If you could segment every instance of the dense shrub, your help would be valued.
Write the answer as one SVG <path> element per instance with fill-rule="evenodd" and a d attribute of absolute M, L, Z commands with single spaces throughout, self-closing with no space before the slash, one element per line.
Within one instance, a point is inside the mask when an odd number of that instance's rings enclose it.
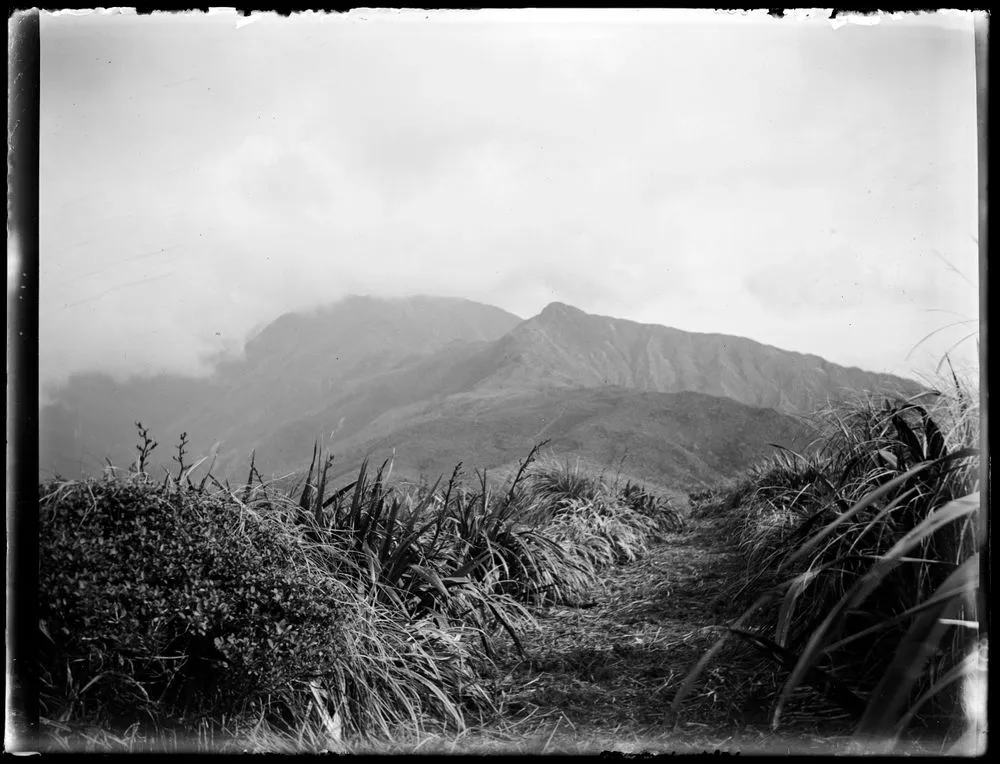
<path fill-rule="evenodd" d="M 154 483 L 141 474 L 124 477 L 108 473 L 103 479 L 43 486 L 40 507 L 40 620 L 45 633 L 42 669 L 50 692 L 42 698 L 44 714 L 53 718 L 73 714 L 88 718 L 135 717 L 138 710 L 155 719 L 165 708 L 179 717 L 202 709 L 231 714 L 280 692 L 294 682 L 321 675 L 328 663 L 344 657 L 345 637 L 353 618 L 349 594 L 340 582 L 303 565 L 302 553 L 280 527 L 222 493 L 211 496 Z M 54 689 L 69 686 L 65 694 Z"/>

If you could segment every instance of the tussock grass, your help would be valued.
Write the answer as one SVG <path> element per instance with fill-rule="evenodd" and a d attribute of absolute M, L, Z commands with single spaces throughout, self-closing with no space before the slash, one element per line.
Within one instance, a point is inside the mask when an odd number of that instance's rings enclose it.
<path fill-rule="evenodd" d="M 525 604 L 560 596 L 589 582 L 590 571 L 540 529 L 538 507 L 526 502 L 519 485 L 535 451 L 531 452 L 509 486 L 498 489 L 491 485 L 483 472 L 472 486 L 462 484 L 458 465 L 445 487 L 439 490 L 440 480 L 432 486 L 408 491 L 386 485 L 386 463 L 371 476 L 363 463 L 357 481 L 324 499 L 325 474 L 314 487 L 308 480 L 300 498 L 299 520 L 309 536 L 330 553 L 331 565 L 341 566 L 345 549 L 352 566 L 340 569 L 406 620 L 425 618 L 474 630 L 488 655 L 492 653 L 491 639 L 498 631 L 518 642 L 517 632 L 534 623 Z M 321 454 L 315 453 L 313 463 L 318 465 Z"/>
<path fill-rule="evenodd" d="M 772 724 L 777 726 L 793 694 L 807 686 L 854 718 L 857 739 L 889 747 L 917 730 L 935 730 L 947 739 L 959 711 L 957 686 L 978 671 L 979 639 L 979 556 L 983 541 L 979 502 L 979 399 L 970 385 L 952 377 L 951 385 L 911 400 L 861 398 L 843 407 L 820 412 L 824 435 L 807 455 L 782 450 L 729 486 L 722 495 L 703 497 L 702 513 L 717 513 L 723 530 L 735 538 L 747 566 L 747 580 L 733 585 L 730 597 L 753 602 L 728 630 L 787 675 L 773 701 Z M 697 664 L 673 700 L 675 712 L 724 643 L 725 636 Z"/>
<path fill-rule="evenodd" d="M 602 476 L 596 475 L 584 468 L 579 461 L 574 463 L 548 458 L 535 464 L 529 472 L 526 483 L 528 489 L 535 500 L 553 514 L 575 502 L 587 502 L 594 501 L 608 494 L 608 485 Z"/>
<path fill-rule="evenodd" d="M 573 500 L 561 507 L 554 515 L 548 526 L 547 530 L 562 547 L 572 549 L 590 565 L 598 569 L 614 564 L 629 562 L 646 553 L 651 542 L 660 535 L 656 520 L 632 509 L 600 497 L 592 500 Z"/>
<path fill-rule="evenodd" d="M 667 532 L 681 530 L 684 526 L 683 517 L 667 497 L 629 480 L 623 482 L 620 476 L 612 481 L 583 469 L 578 462 L 574 464 L 548 459 L 533 466 L 525 480 L 526 490 L 534 504 L 541 508 L 543 520 L 564 546 L 576 547 L 590 563 L 599 567 L 633 560 L 647 550 L 650 543 L 661 538 Z"/>

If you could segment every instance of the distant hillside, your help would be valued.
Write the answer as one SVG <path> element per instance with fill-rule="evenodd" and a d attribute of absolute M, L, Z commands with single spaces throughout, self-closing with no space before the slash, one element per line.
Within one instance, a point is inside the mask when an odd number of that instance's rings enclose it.
<path fill-rule="evenodd" d="M 267 476 L 304 468 L 316 438 L 334 443 L 338 470 L 353 469 L 367 452 L 396 452 L 397 474 L 448 472 L 458 460 L 472 466 L 498 467 L 523 457 L 537 440 L 550 437 L 555 452 L 610 465 L 626 454 L 637 477 L 688 486 L 709 482 L 743 467 L 774 442 L 800 447 L 810 436 L 809 428 L 795 418 L 842 396 L 864 390 L 918 391 L 917 384 L 898 378 L 841 367 L 814 356 L 784 351 L 742 338 L 694 333 L 589 314 L 555 302 L 527 321 L 494 307 L 452 298 L 418 297 L 392 300 L 353 296 L 320 310 L 282 315 L 247 342 L 244 357 L 221 365 L 207 380 L 164 375 L 119 384 L 99 373 L 73 377 L 42 412 L 42 471 L 71 477 L 100 470 L 106 457 L 119 466 L 135 459 L 135 421 L 140 419 L 160 442 L 154 463 L 169 465 L 181 431 L 190 435 L 189 459 L 212 453 L 218 475 L 245 476 L 250 450 L 256 449 L 258 465 Z"/>
<path fill-rule="evenodd" d="M 461 460 L 469 468 L 509 469 L 524 457 L 535 443 L 550 440 L 546 453 L 616 469 L 620 465 L 625 474 L 675 488 L 690 489 L 715 482 L 722 476 L 733 475 L 773 450 L 772 442 L 796 449 L 806 448 L 816 434 L 808 424 L 774 410 L 747 406 L 729 399 L 690 392 L 671 394 L 608 388 L 545 389 L 537 392 L 489 398 L 466 395 L 452 396 L 445 403 L 429 404 L 410 410 L 402 421 L 377 422 L 346 441 L 333 440 L 332 451 L 336 456 L 333 474 L 346 477 L 353 473 L 366 453 L 379 462 L 394 455 L 394 475 L 412 478 L 447 473 Z"/>
<path fill-rule="evenodd" d="M 397 299 L 350 297 L 318 310 L 281 316 L 247 342 L 243 359 L 223 364 L 209 379 L 197 379 L 167 374 L 118 382 L 101 373 L 74 375 L 41 412 L 40 471 L 73 476 L 101 469 L 107 457 L 120 466 L 135 458 L 135 420 L 141 420 L 161 442 L 155 454 L 170 465 L 169 450 L 175 446 L 181 432 L 189 433 L 193 453 L 207 453 L 221 444 L 232 448 L 234 465 L 243 465 L 252 447 L 267 440 L 280 426 L 345 397 L 345 392 L 366 389 L 366 380 L 413 360 L 441 350 L 445 359 L 455 346 L 495 340 L 520 323 L 521 318 L 497 308 L 462 299 L 419 296 Z M 417 379 L 414 389 L 427 390 Z"/>

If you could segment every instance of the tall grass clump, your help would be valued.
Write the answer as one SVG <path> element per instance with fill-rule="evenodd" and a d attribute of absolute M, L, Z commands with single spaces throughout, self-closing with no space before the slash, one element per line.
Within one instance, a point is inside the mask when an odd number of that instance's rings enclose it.
<path fill-rule="evenodd" d="M 634 482 L 608 481 L 576 464 L 549 459 L 537 465 L 528 474 L 525 489 L 547 533 L 564 548 L 571 549 L 595 569 L 632 560 L 648 551 L 650 544 L 667 532 L 683 528 L 683 519 L 666 497 L 660 496 Z"/>
<path fill-rule="evenodd" d="M 326 491 L 326 466 L 320 471 L 321 451 L 316 449 L 300 500 L 299 521 L 332 563 L 407 621 L 428 617 L 438 624 L 461 626 L 476 634 L 488 654 L 492 654 L 493 635 L 506 634 L 519 646 L 518 632 L 533 621 L 526 605 L 547 599 L 564 597 L 589 582 L 590 571 L 569 551 L 562 548 L 539 527 L 537 508 L 525 502 L 522 486 L 525 470 L 536 454 L 532 450 L 508 486 L 496 488 L 482 472 L 470 486 L 460 479 L 460 464 L 444 487 L 439 479 L 434 485 L 409 491 L 387 484 L 388 462 L 371 474 L 367 462 L 362 464 L 357 481 L 327 496 Z M 345 556 L 352 564 L 346 568 L 341 564 Z"/>
<path fill-rule="evenodd" d="M 808 455 L 783 451 L 746 474 L 722 500 L 723 526 L 735 533 L 748 568 L 747 580 L 732 591 L 754 601 L 728 629 L 787 674 L 774 703 L 771 722 L 777 726 L 793 693 L 807 686 L 852 716 L 859 740 L 887 745 L 916 734 L 952 735 L 961 709 L 961 684 L 981 671 L 979 566 L 983 540 L 979 488 L 979 401 L 969 385 L 953 378 L 951 386 L 909 400 L 867 398 L 823 412 L 824 435 Z M 675 712 L 707 664 L 722 648 L 724 636 L 694 668 L 674 699 Z"/>
<path fill-rule="evenodd" d="M 782 555 L 782 542 L 791 534 L 796 533 L 805 518 L 830 502 L 837 490 L 827 477 L 835 471 L 835 458 L 827 451 L 799 454 L 775 445 L 776 452 L 748 468 L 721 495 L 713 496 L 708 504 L 719 521 L 719 528 L 726 537 L 734 539 L 745 563 L 748 583 L 736 591 L 736 596 L 758 585 L 776 566 L 777 559 Z"/>

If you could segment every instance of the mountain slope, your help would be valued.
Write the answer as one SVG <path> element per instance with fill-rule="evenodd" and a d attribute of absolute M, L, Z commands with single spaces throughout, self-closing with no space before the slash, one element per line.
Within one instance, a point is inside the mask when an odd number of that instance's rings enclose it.
<path fill-rule="evenodd" d="M 522 459 L 535 444 L 548 439 L 547 453 L 560 458 L 578 459 L 610 468 L 620 464 L 625 474 L 668 486 L 690 489 L 736 473 L 773 449 L 772 442 L 795 449 L 805 448 L 816 434 L 807 423 L 773 410 L 748 406 L 726 398 L 688 392 L 671 394 L 606 387 L 602 388 L 548 389 L 511 396 L 483 397 L 464 394 L 412 409 L 400 421 L 376 422 L 357 435 L 342 441 L 334 437 L 330 450 L 336 457 L 334 475 L 350 476 L 366 453 L 378 462 L 393 455 L 395 475 L 413 478 L 421 474 L 432 479 L 451 470 L 460 460 L 468 466 L 502 470 Z"/>
<path fill-rule="evenodd" d="M 465 372 L 479 389 L 528 389 L 543 385 L 596 387 L 614 385 L 636 390 L 667 392 L 695 391 L 796 414 L 808 414 L 828 402 L 859 391 L 888 389 L 911 395 L 921 389 L 915 383 L 897 377 L 839 366 L 819 357 L 779 349 L 740 337 L 686 332 L 671 328 L 588 314 L 562 303 L 551 303 L 537 316 L 524 322 L 466 364 Z"/>

